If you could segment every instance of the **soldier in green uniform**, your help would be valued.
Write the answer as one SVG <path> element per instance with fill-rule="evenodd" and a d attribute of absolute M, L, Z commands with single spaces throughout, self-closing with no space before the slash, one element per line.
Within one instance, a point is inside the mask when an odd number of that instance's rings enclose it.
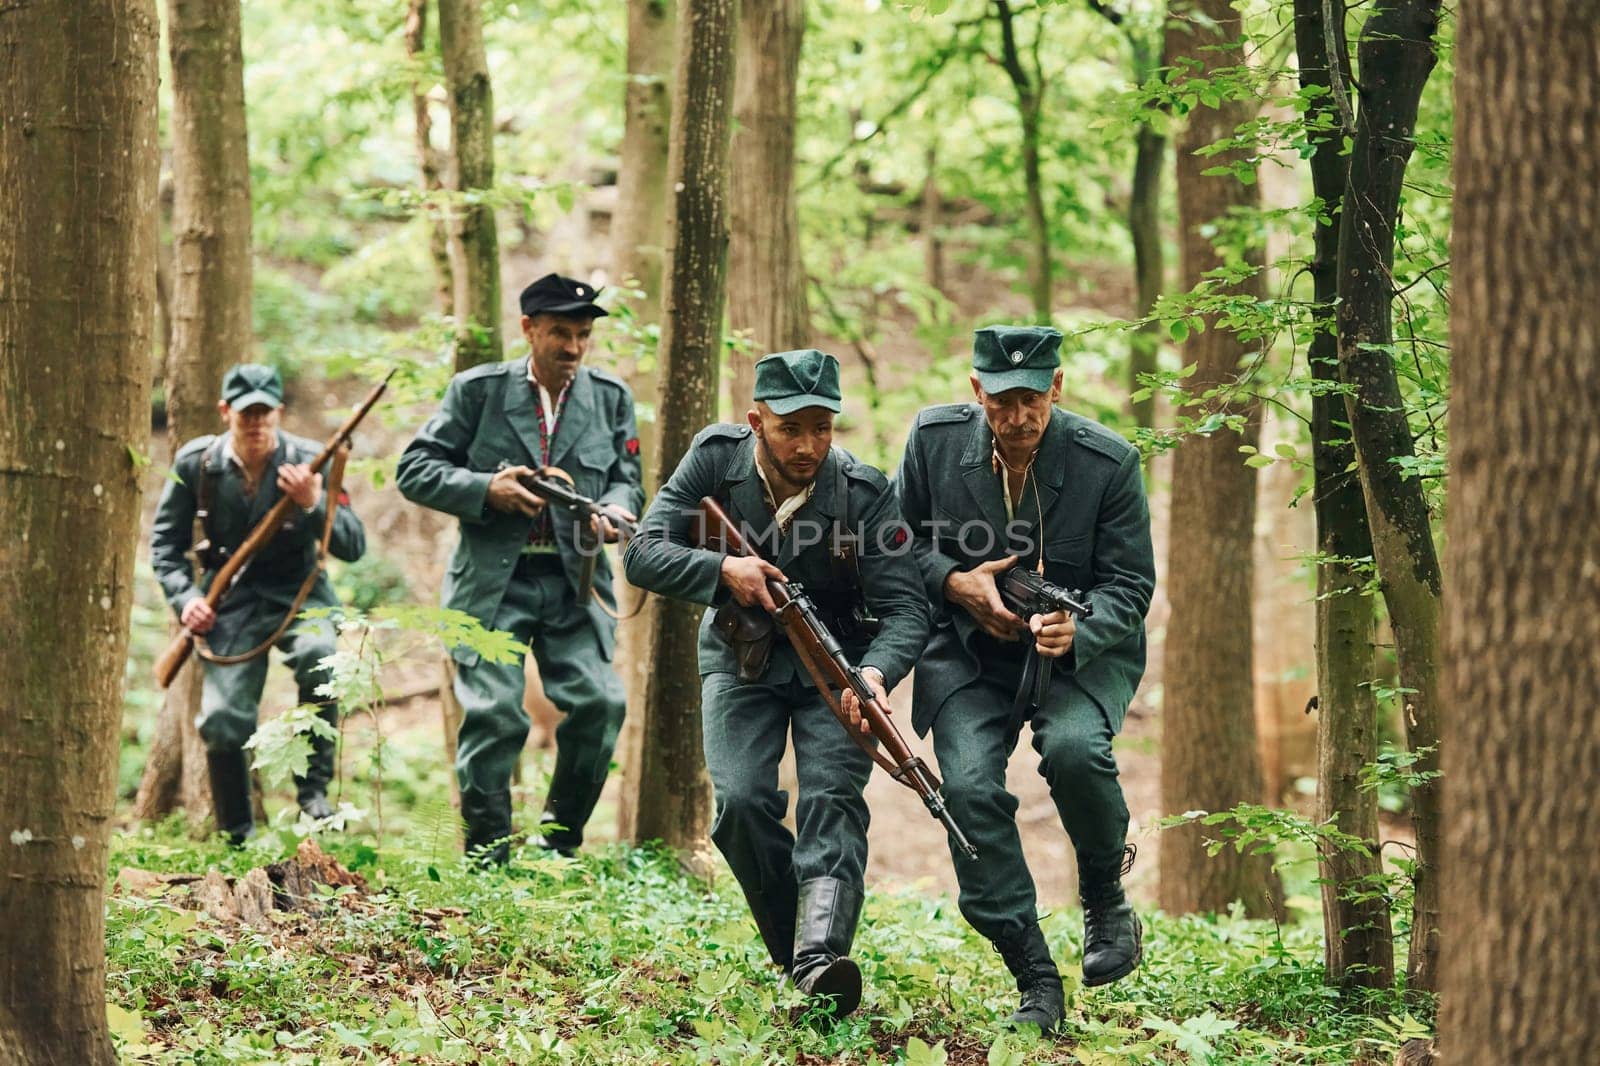
<path fill-rule="evenodd" d="M 239 844 L 254 831 L 245 745 L 255 730 L 268 663 L 264 652 L 237 663 L 213 662 L 209 656 L 241 655 L 273 639 L 314 567 L 330 507 L 335 509 L 329 549 L 338 558 L 353 562 L 365 552 L 365 533 L 346 496 L 327 501 L 321 474 L 311 474 L 308 465 L 322 450 L 318 443 L 282 431 L 283 385 L 275 368 L 245 363 L 226 372 L 218 407 L 227 429 L 221 435 L 199 437 L 183 445 L 174 459 L 174 476 L 163 489 L 152 528 L 151 561 L 173 610 L 190 631 L 205 638 L 202 705 L 197 727 L 204 742 L 218 828 Z M 301 703 L 320 705 L 323 719 L 335 725 L 337 708 L 315 691 L 332 676 L 321 663 L 335 652 L 335 633 L 327 619 L 293 619 L 274 640 L 294 671 Z M 249 561 L 216 611 L 204 599 L 213 576 L 283 495 L 300 506 L 265 548 Z M 307 815 L 321 819 L 334 813 L 325 795 L 334 766 L 335 741 L 313 736 L 313 752 L 305 775 L 296 779 L 298 804 Z M 339 605 L 326 575 L 319 573 L 303 601 L 307 608 Z M 202 571 L 198 582 L 188 554 L 193 546 Z M 193 545 L 196 520 L 202 527 L 203 543 Z"/>
<path fill-rule="evenodd" d="M 926 644 L 928 611 L 898 511 L 884 475 L 832 444 L 833 417 L 841 408 L 837 360 L 814 349 L 769 355 L 757 364 L 753 408 L 742 425 L 713 425 L 700 433 L 653 503 L 624 558 L 629 581 L 665 596 L 716 607 L 702 622 L 699 643 L 705 758 L 716 796 L 712 836 L 741 885 L 770 956 L 801 988 L 840 1015 L 855 1009 L 860 999 L 860 970 L 848 957 L 862 903 L 868 812 L 862 793 L 873 763 L 829 710 L 780 632 L 766 620 L 768 578 L 801 582 L 881 698 L 905 676 Z M 761 557 L 729 557 L 696 545 L 696 508 L 707 495 L 720 503 Z M 792 733 L 798 781 L 797 837 L 783 823 L 789 797 L 778 789 L 778 764 Z M 858 714 L 853 692 L 844 694 L 845 713 Z"/>
<path fill-rule="evenodd" d="M 575 853 L 603 787 L 625 711 L 623 688 L 612 666 L 616 626 L 610 567 L 605 555 L 586 559 L 572 516 L 555 513 L 516 479 L 549 466 L 567 471 L 578 491 L 630 521 L 643 503 L 634 404 L 629 387 L 611 374 L 583 365 L 594 320 L 608 313 L 596 303 L 597 288 L 551 273 L 528 286 L 520 295 L 522 331 L 530 346 L 529 357 L 475 367 L 452 378 L 439 411 L 424 425 L 398 461 L 398 486 L 407 499 L 457 517 L 461 534 L 441 591 L 444 606 L 466 612 L 491 629 L 506 631 L 532 646 L 546 695 L 566 715 L 556 731 L 557 753 L 536 843 L 565 855 Z M 465 648 L 456 650 L 454 692 L 463 710 L 456 764 L 468 853 L 493 864 L 508 862 L 512 812 L 510 781 L 531 726 L 523 707 L 524 665 L 489 663 Z M 583 570 L 593 560 L 593 596 L 578 599 Z"/>
<path fill-rule="evenodd" d="M 895 483 L 933 609 L 934 633 L 914 679 L 914 724 L 920 734 L 931 729 L 948 805 L 983 856 L 981 867 L 956 857 L 961 910 L 970 923 L 994 943 L 1017 980 L 1023 1003 L 1011 1020 L 1053 1031 L 1063 1016 L 1063 986 L 1036 917 L 1035 890 L 1015 825 L 1018 801 L 1005 787 L 1005 770 L 1027 711 L 1016 693 L 1030 645 L 1053 663 L 1053 682 L 1030 724 L 1040 766 L 1077 856 L 1085 921 L 1083 971 L 1087 986 L 1116 981 L 1133 970 L 1141 956 L 1141 927 L 1122 891 L 1128 814 L 1111 745 L 1146 665 L 1145 617 L 1154 585 L 1154 560 L 1138 454 L 1126 440 L 1093 421 L 1054 407 L 1061 390 L 1060 332 L 1043 327 L 996 327 L 976 331 L 971 381 L 977 403 L 933 406 L 918 413 Z M 995 579 L 1014 563 L 1040 569 L 1054 584 L 1086 592 L 1094 613 L 1077 624 L 1065 612 L 1019 619 L 1000 600 Z"/>

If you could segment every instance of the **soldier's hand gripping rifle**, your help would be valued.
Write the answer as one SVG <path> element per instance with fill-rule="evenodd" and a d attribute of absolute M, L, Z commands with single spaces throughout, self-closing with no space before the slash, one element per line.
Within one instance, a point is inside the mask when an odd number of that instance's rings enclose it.
<path fill-rule="evenodd" d="M 604 505 L 577 492 L 572 476 L 559 467 L 547 466 L 537 471 L 516 476 L 518 484 L 546 503 L 569 512 L 578 519 L 575 530 L 576 544 L 582 563 L 576 595 L 580 603 L 589 598 L 593 589 L 593 579 L 602 543 L 625 543 L 636 534 L 637 521 L 624 513 L 621 508 Z M 597 600 L 604 611 L 620 620 L 624 617 L 613 612 L 602 602 Z M 511 464 L 502 459 L 500 469 L 508 468 Z M 633 617 L 638 608 L 625 617 Z"/>
<path fill-rule="evenodd" d="M 798 582 L 786 583 L 768 579 L 767 590 L 777 608 L 773 615 L 827 704 L 852 738 L 894 779 L 917 793 L 931 814 L 942 823 L 959 849 L 969 858 L 976 859 L 979 854 L 949 812 L 940 793 L 941 782 L 921 759 L 913 754 L 859 668 L 851 662 L 834 635 L 822 621 L 814 605 Z M 740 556 L 754 555 L 732 520 L 711 497 L 701 499 L 701 546 Z M 833 690 L 841 693 L 847 689 L 854 693 L 863 717 L 882 749 L 869 744 L 851 724 Z"/>
<path fill-rule="evenodd" d="M 205 596 L 207 605 L 216 610 L 251 559 L 270 543 L 290 517 L 290 510 L 298 506 L 290 496 L 283 494 L 217 572 Z M 337 454 L 349 446 L 353 432 L 383 394 L 395 371 L 391 370 L 329 439 L 308 468 L 315 475 Z M 198 636 L 186 627 L 182 627 L 172 643 L 155 662 L 155 677 L 162 689 L 170 685 L 195 648 Z M 330 495 L 329 514 L 330 529 L 336 502 Z M 315 571 L 307 578 L 306 589 L 314 578 Z M 244 658 L 252 658 L 254 653 L 247 653 Z"/>
<path fill-rule="evenodd" d="M 1093 605 L 1080 590 L 1066 590 L 1048 581 L 1040 574 L 1021 565 L 1010 567 L 996 582 L 1004 607 L 1025 620 L 1032 616 L 1066 612 L 1081 621 L 1092 616 Z M 1041 708 L 1051 682 L 1052 660 L 1038 654 L 1036 647 L 1030 646 L 1013 708 L 1014 712 L 1035 711 Z"/>

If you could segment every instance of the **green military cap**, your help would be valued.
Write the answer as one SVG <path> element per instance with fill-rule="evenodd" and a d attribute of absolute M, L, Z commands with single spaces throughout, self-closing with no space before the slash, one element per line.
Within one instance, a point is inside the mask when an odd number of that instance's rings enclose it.
<path fill-rule="evenodd" d="M 1055 372 L 1060 365 L 1059 348 L 1063 335 L 1055 328 L 1036 326 L 994 326 L 976 330 L 974 339 L 973 368 L 984 391 L 993 394 L 1023 387 L 1036 392 L 1047 392 L 1052 388 Z"/>
<path fill-rule="evenodd" d="M 275 409 L 283 404 L 283 384 L 278 371 L 270 366 L 246 363 L 234 366 L 224 375 L 222 387 L 222 399 L 230 408 L 241 411 L 253 405 L 265 405 Z"/>
<path fill-rule="evenodd" d="M 815 349 L 805 349 L 767 355 L 756 364 L 753 399 L 765 402 L 775 414 L 785 415 L 805 407 L 820 406 L 836 413 L 841 411 L 841 397 L 838 361 L 832 356 Z"/>

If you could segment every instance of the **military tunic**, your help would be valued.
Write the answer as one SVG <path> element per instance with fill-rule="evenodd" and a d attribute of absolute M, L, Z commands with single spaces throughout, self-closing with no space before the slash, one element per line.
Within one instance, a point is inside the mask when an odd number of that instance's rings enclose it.
<path fill-rule="evenodd" d="M 174 459 L 173 474 L 160 497 L 152 529 L 151 562 L 175 614 L 208 591 L 215 572 L 207 569 L 197 581 L 189 558 L 196 515 L 203 496 L 209 515 L 205 533 L 221 556 L 231 556 L 282 496 L 276 484 L 279 466 L 309 463 L 321 452 L 321 444 L 278 430 L 278 448 L 268 460 L 254 494 L 249 494 L 242 469 L 226 456 L 227 436 L 203 436 L 185 444 Z M 293 507 L 283 529 L 246 565 L 219 608 L 213 629 L 204 638 L 218 655 L 238 654 L 258 645 L 277 628 L 316 561 L 317 547 L 325 526 L 328 503 L 326 491 L 309 514 Z M 248 662 L 228 665 L 205 662 L 201 712 L 196 724 L 209 751 L 239 751 L 255 731 L 268 660 L 264 654 Z M 294 671 L 302 704 L 327 704 L 315 690 L 331 677 L 321 663 L 336 650 L 333 627 L 326 619 L 300 619 L 291 623 L 277 643 Z M 337 558 L 352 562 L 365 553 L 365 530 L 345 499 L 336 511 L 328 551 Z M 303 607 L 337 607 L 338 600 L 325 573 L 317 578 Z M 313 761 L 311 777 L 327 772 Z"/>
<path fill-rule="evenodd" d="M 1055 408 L 1039 448 L 1032 480 L 1009 519 L 1001 477 L 992 466 L 993 436 L 978 404 L 931 406 L 917 415 L 894 483 L 933 611 L 933 634 L 915 677 L 913 723 L 920 734 L 932 731 L 949 807 L 984 857 L 981 869 L 956 857 L 961 909 L 972 925 L 994 941 L 1035 920 L 1035 894 L 1014 821 L 1018 800 L 1005 789 L 1005 769 L 1021 728 L 1011 709 L 1028 644 L 990 639 L 968 612 L 946 600 L 943 586 L 950 573 L 1013 554 L 1030 566 L 1043 548 L 1045 576 L 1055 584 L 1087 592 L 1094 614 L 1078 622 L 1071 650 L 1055 661 L 1049 698 L 1030 723 L 1040 767 L 1081 861 L 1110 862 L 1123 846 L 1128 818 L 1111 746 L 1144 670 L 1146 651 L 1144 623 L 1155 581 L 1148 512 L 1136 450 L 1117 434 L 1085 418 Z"/>
<path fill-rule="evenodd" d="M 488 482 L 502 464 L 560 467 L 572 476 L 578 493 L 637 514 L 643 503 L 633 398 L 625 382 L 602 370 L 581 366 L 571 383 L 553 435 L 547 441 L 526 357 L 470 369 L 452 379 L 438 412 L 420 430 L 398 461 L 397 487 L 410 500 L 457 517 L 461 534 L 442 587 L 443 606 L 468 613 L 488 628 L 512 633 L 519 642 L 531 642 L 547 698 L 566 714 L 556 731 L 557 757 L 545 813 L 566 830 L 557 842 L 575 848 L 604 782 L 625 711 L 623 688 L 613 666 L 616 623 L 594 599 L 578 602 L 577 591 L 585 561 L 576 544 L 575 521 L 552 512 L 555 552 L 525 552 L 535 519 L 487 507 Z M 455 650 L 455 693 L 463 709 L 456 768 L 466 814 L 486 796 L 507 804 L 509 785 L 531 724 L 523 708 L 523 665 L 489 663 L 465 648 Z M 604 552 L 596 560 L 592 586 L 604 605 L 615 611 L 610 564 Z"/>
<path fill-rule="evenodd" d="M 760 681 L 740 682 L 735 654 L 713 633 L 708 611 L 698 637 L 705 755 L 715 794 L 713 837 L 745 891 L 759 924 L 792 922 L 799 883 L 830 877 L 859 888 L 865 871 L 868 810 L 861 794 L 873 764 L 831 713 L 781 633 Z M 672 598 L 721 607 L 733 594 L 720 582 L 722 555 L 694 546 L 696 514 L 702 497 L 715 497 L 766 556 L 820 603 L 841 594 L 830 554 L 831 528 L 837 520 L 855 539 L 866 606 L 882 625 L 876 636 L 844 642 L 853 663 L 881 670 L 887 691 L 903 679 L 921 653 L 927 637 L 928 611 L 895 500 L 883 475 L 835 445 L 818 468 L 811 497 L 797 510 L 787 532 L 779 536 L 756 467 L 757 439 L 748 425 L 714 425 L 701 432 L 650 508 L 624 558 L 630 582 Z M 778 789 L 778 764 L 792 730 L 798 778 L 797 839 L 783 825 L 788 796 Z"/>

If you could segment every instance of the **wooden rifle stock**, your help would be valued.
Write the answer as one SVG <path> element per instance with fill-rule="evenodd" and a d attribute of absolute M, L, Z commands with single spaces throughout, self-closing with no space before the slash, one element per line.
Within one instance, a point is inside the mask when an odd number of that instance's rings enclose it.
<path fill-rule="evenodd" d="M 979 855 L 949 812 L 939 791 L 942 783 L 919 757 L 915 756 L 858 667 L 851 663 L 835 636 L 821 620 L 814 605 L 799 584 L 768 579 L 767 590 L 777 608 L 773 615 L 784 631 L 818 691 L 850 736 L 894 779 L 917 793 L 933 816 L 943 824 L 958 848 L 971 860 Z M 729 516 L 710 496 L 701 500 L 701 546 L 745 557 L 754 554 Z M 863 718 L 883 750 L 868 744 L 850 723 L 834 690 L 854 692 Z"/>
<path fill-rule="evenodd" d="M 206 602 L 214 611 L 226 596 L 234 581 L 246 564 L 277 535 L 295 504 L 289 496 L 282 496 L 218 571 L 205 596 Z M 348 446 L 352 433 L 381 397 L 396 370 L 391 370 L 330 438 L 320 453 L 308 466 L 312 473 L 318 473 L 339 449 Z M 196 635 L 186 627 L 182 627 L 170 646 L 155 660 L 154 675 L 161 688 L 168 688 L 195 648 Z M 330 507 L 337 507 L 337 501 L 330 501 Z"/>

